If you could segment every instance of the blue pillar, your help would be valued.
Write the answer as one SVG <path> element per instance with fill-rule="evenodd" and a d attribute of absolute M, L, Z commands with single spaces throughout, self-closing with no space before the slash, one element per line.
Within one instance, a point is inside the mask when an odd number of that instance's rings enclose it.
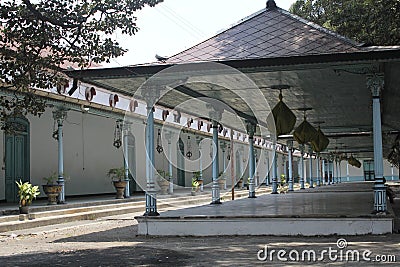
<path fill-rule="evenodd" d="M 300 189 L 304 190 L 305 188 L 305 182 L 304 167 L 304 145 L 301 145 L 299 146 L 301 154 L 300 169 Z"/>
<path fill-rule="evenodd" d="M 219 151 L 218 144 L 218 122 L 214 120 L 212 121 L 213 139 L 214 146 L 213 147 L 214 151 L 213 156 L 214 158 L 212 164 L 212 176 L 213 180 L 212 187 L 212 200 L 211 204 L 221 204 L 220 197 L 220 191 L 218 183 L 219 162 L 219 156 L 218 149 Z"/>
<path fill-rule="evenodd" d="M 226 187 L 226 174 L 225 176 L 226 168 L 226 157 L 225 153 L 226 149 L 226 145 L 225 142 L 222 142 L 221 145 L 222 154 L 223 164 L 223 173 L 221 178 L 220 176 L 220 179 L 224 179 L 224 188 L 223 186 L 224 190 L 228 189 Z"/>
<path fill-rule="evenodd" d="M 325 166 L 326 162 L 324 158 L 322 161 L 322 176 L 321 176 L 323 180 L 322 185 L 327 185 L 328 183 L 329 182 L 325 180 L 326 164 Z"/>
<path fill-rule="evenodd" d="M 312 156 L 313 151 L 312 150 L 311 145 L 309 148 L 309 156 L 310 154 L 309 161 L 309 167 L 310 171 L 309 169 L 310 177 L 310 184 L 309 188 L 314 188 L 314 186 L 313 173 L 312 173 L 313 171 Z"/>
<path fill-rule="evenodd" d="M 266 159 L 266 163 L 267 171 L 265 179 L 265 183 L 267 187 L 268 186 L 270 185 L 269 176 L 270 178 L 270 164 L 269 155 Z"/>
<path fill-rule="evenodd" d="M 154 181 L 154 113 L 153 106 L 156 100 L 152 97 L 148 97 L 148 99 L 146 99 L 147 107 L 146 106 L 147 112 L 146 137 L 146 149 L 147 153 L 146 160 L 146 177 L 147 187 L 145 195 L 146 203 L 146 210 L 144 216 L 158 216 L 159 214 L 157 211 L 157 203 L 155 186 Z"/>
<path fill-rule="evenodd" d="M 255 163 L 254 144 L 254 134 L 256 129 L 255 125 L 249 122 L 247 124 L 247 132 L 249 136 L 249 179 L 250 177 L 249 186 L 249 198 L 256 198 L 255 189 L 254 174 L 255 176 Z"/>
<path fill-rule="evenodd" d="M 320 187 L 321 185 L 321 181 L 320 166 L 320 159 L 319 154 L 318 152 L 316 156 L 317 160 L 316 172 L 317 180 L 317 187 Z"/>
<path fill-rule="evenodd" d="M 128 140 L 130 129 L 131 123 L 126 121 L 124 121 L 123 128 L 123 145 L 124 159 L 125 183 L 126 181 L 125 193 L 124 191 L 125 198 L 129 198 L 130 196 L 129 176 L 129 161 L 128 144 Z"/>
<path fill-rule="evenodd" d="M 201 144 L 202 138 L 198 136 L 196 136 L 196 140 L 198 145 L 199 151 L 199 173 L 200 175 L 199 180 L 203 181 L 203 169 L 202 164 L 201 151 L 202 147 Z M 200 191 L 203 192 L 204 190 L 204 182 L 202 182 L 200 186 Z"/>
<path fill-rule="evenodd" d="M 54 120 L 56 120 L 58 128 L 57 132 L 58 148 L 58 178 L 57 182 L 62 188 L 60 193 L 58 197 L 58 203 L 60 204 L 64 204 L 65 202 L 65 189 L 64 172 L 64 168 L 63 147 L 63 123 L 65 119 L 67 116 L 67 111 L 63 109 L 60 109 L 53 111 L 53 116 Z"/>
<path fill-rule="evenodd" d="M 169 194 L 173 195 L 173 187 L 174 185 L 172 175 L 173 171 L 172 158 L 172 139 L 172 132 L 168 132 L 166 136 L 168 144 L 168 159 L 169 157 L 168 164 L 169 182 Z"/>
<path fill-rule="evenodd" d="M 289 167 L 288 174 L 288 190 L 289 192 L 294 191 L 293 170 L 293 155 L 292 151 L 293 145 L 293 140 L 289 140 L 288 142 L 287 140 L 288 152 L 288 165 L 289 163 L 288 169 Z"/>
<path fill-rule="evenodd" d="M 276 142 L 276 137 L 273 137 L 272 144 L 272 148 L 273 156 L 271 169 L 272 173 L 271 175 L 272 177 L 272 190 L 271 194 L 278 194 L 277 174 L 277 161 Z"/>
<path fill-rule="evenodd" d="M 374 213 L 386 212 L 387 208 L 386 197 L 386 187 L 383 181 L 383 159 L 382 136 L 381 115 L 380 96 L 381 92 L 384 88 L 384 75 L 382 74 L 367 75 L 367 87 L 371 90 L 373 98 L 373 133 L 374 155 L 375 184 L 374 187 Z"/>

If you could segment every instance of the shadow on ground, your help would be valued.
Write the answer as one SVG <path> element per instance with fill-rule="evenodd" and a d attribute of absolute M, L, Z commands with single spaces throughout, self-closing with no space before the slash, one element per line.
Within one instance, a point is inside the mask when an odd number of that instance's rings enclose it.
<path fill-rule="evenodd" d="M 138 246 L 132 247 L 117 247 L 105 249 L 95 249 L 72 251 L 65 251 L 53 253 L 22 254 L 13 256 L 0 257 L 0 265 L 5 267 L 10 266 L 65 266 L 190 266 L 192 260 L 190 255 L 176 251 L 165 249 L 156 249 L 148 247 Z"/>

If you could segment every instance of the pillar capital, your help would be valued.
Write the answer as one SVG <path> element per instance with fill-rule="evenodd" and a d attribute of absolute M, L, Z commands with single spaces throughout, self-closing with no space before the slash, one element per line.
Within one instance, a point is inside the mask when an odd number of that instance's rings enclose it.
<path fill-rule="evenodd" d="M 246 124 L 246 129 L 248 136 L 249 134 L 249 140 L 251 137 L 251 140 L 254 136 L 255 131 L 256 133 L 256 125 L 254 123 L 250 122 L 247 121 Z"/>
<path fill-rule="evenodd" d="M 66 119 L 67 115 L 67 110 L 63 109 L 57 109 L 53 111 L 53 119 L 57 121 L 59 123 L 57 124 L 62 124 L 65 119 Z"/>
<path fill-rule="evenodd" d="M 132 122 L 128 121 L 123 121 L 123 129 L 126 134 L 131 130 L 131 128 Z"/>
<path fill-rule="evenodd" d="M 157 101 L 160 97 L 161 88 L 160 88 L 153 86 L 146 86 L 146 88 L 143 88 L 141 92 L 142 97 L 143 97 L 146 102 L 147 108 L 151 108 L 155 105 Z"/>
<path fill-rule="evenodd" d="M 293 140 L 287 140 L 287 143 L 288 149 L 292 149 L 293 147 Z"/>
<path fill-rule="evenodd" d="M 210 104 L 206 104 L 206 106 L 209 110 L 209 116 L 212 121 L 216 122 L 220 122 L 222 118 L 222 115 L 224 111 L 223 108 L 217 107 L 214 105 Z"/>
<path fill-rule="evenodd" d="M 366 85 L 367 83 L 367 87 L 371 92 L 373 97 L 375 98 L 379 98 L 381 93 L 384 88 L 384 74 L 382 73 L 374 73 L 372 74 L 368 74 L 367 76 L 367 80 Z"/>
<path fill-rule="evenodd" d="M 300 150 L 302 157 L 304 154 L 305 150 L 305 146 L 302 144 L 299 145 L 299 150 Z"/>

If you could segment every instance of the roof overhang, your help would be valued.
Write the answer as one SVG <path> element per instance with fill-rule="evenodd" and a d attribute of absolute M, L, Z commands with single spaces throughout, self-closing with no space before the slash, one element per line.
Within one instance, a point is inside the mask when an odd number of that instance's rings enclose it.
<path fill-rule="evenodd" d="M 313 108 L 307 115 L 307 120 L 315 125 L 320 121 L 324 121 L 320 128 L 331 138 L 329 151 L 346 151 L 365 158 L 373 158 L 372 123 L 372 96 L 366 85 L 366 75 L 376 72 L 385 73 L 385 86 L 382 97 L 382 119 L 385 154 L 387 154 L 395 137 L 400 129 L 400 108 L 398 104 L 400 100 L 400 49 L 379 49 L 371 51 L 273 58 L 220 61 L 218 63 L 240 71 L 253 81 L 259 89 L 270 107 L 263 106 L 264 101 L 247 88 L 229 88 L 204 82 L 189 82 L 196 75 L 210 76 L 227 75 L 228 73 L 221 72 L 220 66 L 202 62 L 180 65 L 160 64 L 104 69 L 78 70 L 65 72 L 71 77 L 132 97 L 141 85 L 159 73 L 179 66 L 177 77 L 187 77 L 186 83 L 177 86 L 157 102 L 160 105 L 172 109 L 177 107 L 186 108 L 182 103 L 198 103 L 199 107 L 194 110 L 189 107 L 189 112 L 198 117 L 206 117 L 206 103 L 202 99 L 210 98 L 219 100 L 230 108 L 233 113 L 225 118 L 225 125 L 237 129 L 244 120 L 254 121 L 261 125 L 266 122 L 266 117 L 262 120 L 256 118 L 255 113 L 267 114 L 277 102 L 279 91 L 270 89 L 272 85 L 288 84 L 291 88 L 283 91 L 284 101 L 293 110 L 297 117 L 297 125 L 302 122 L 303 114 L 298 108 Z M 244 93 L 251 101 L 251 106 L 241 99 Z M 242 121 L 229 122 L 239 115 Z"/>

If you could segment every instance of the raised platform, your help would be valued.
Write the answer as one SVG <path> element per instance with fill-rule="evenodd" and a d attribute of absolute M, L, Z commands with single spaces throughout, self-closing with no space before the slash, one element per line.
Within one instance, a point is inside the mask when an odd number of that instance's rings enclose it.
<path fill-rule="evenodd" d="M 393 225 L 393 213 L 386 215 L 372 215 L 373 207 L 373 183 L 346 183 L 299 191 L 288 194 L 271 195 L 271 194 L 260 196 L 255 199 L 243 199 L 227 202 L 220 205 L 209 205 L 165 212 L 158 217 L 137 217 L 139 224 L 139 235 L 166 236 L 208 236 L 231 235 L 283 235 L 287 236 L 300 235 L 308 236 L 323 235 L 350 235 L 383 234 L 392 233 Z"/>

